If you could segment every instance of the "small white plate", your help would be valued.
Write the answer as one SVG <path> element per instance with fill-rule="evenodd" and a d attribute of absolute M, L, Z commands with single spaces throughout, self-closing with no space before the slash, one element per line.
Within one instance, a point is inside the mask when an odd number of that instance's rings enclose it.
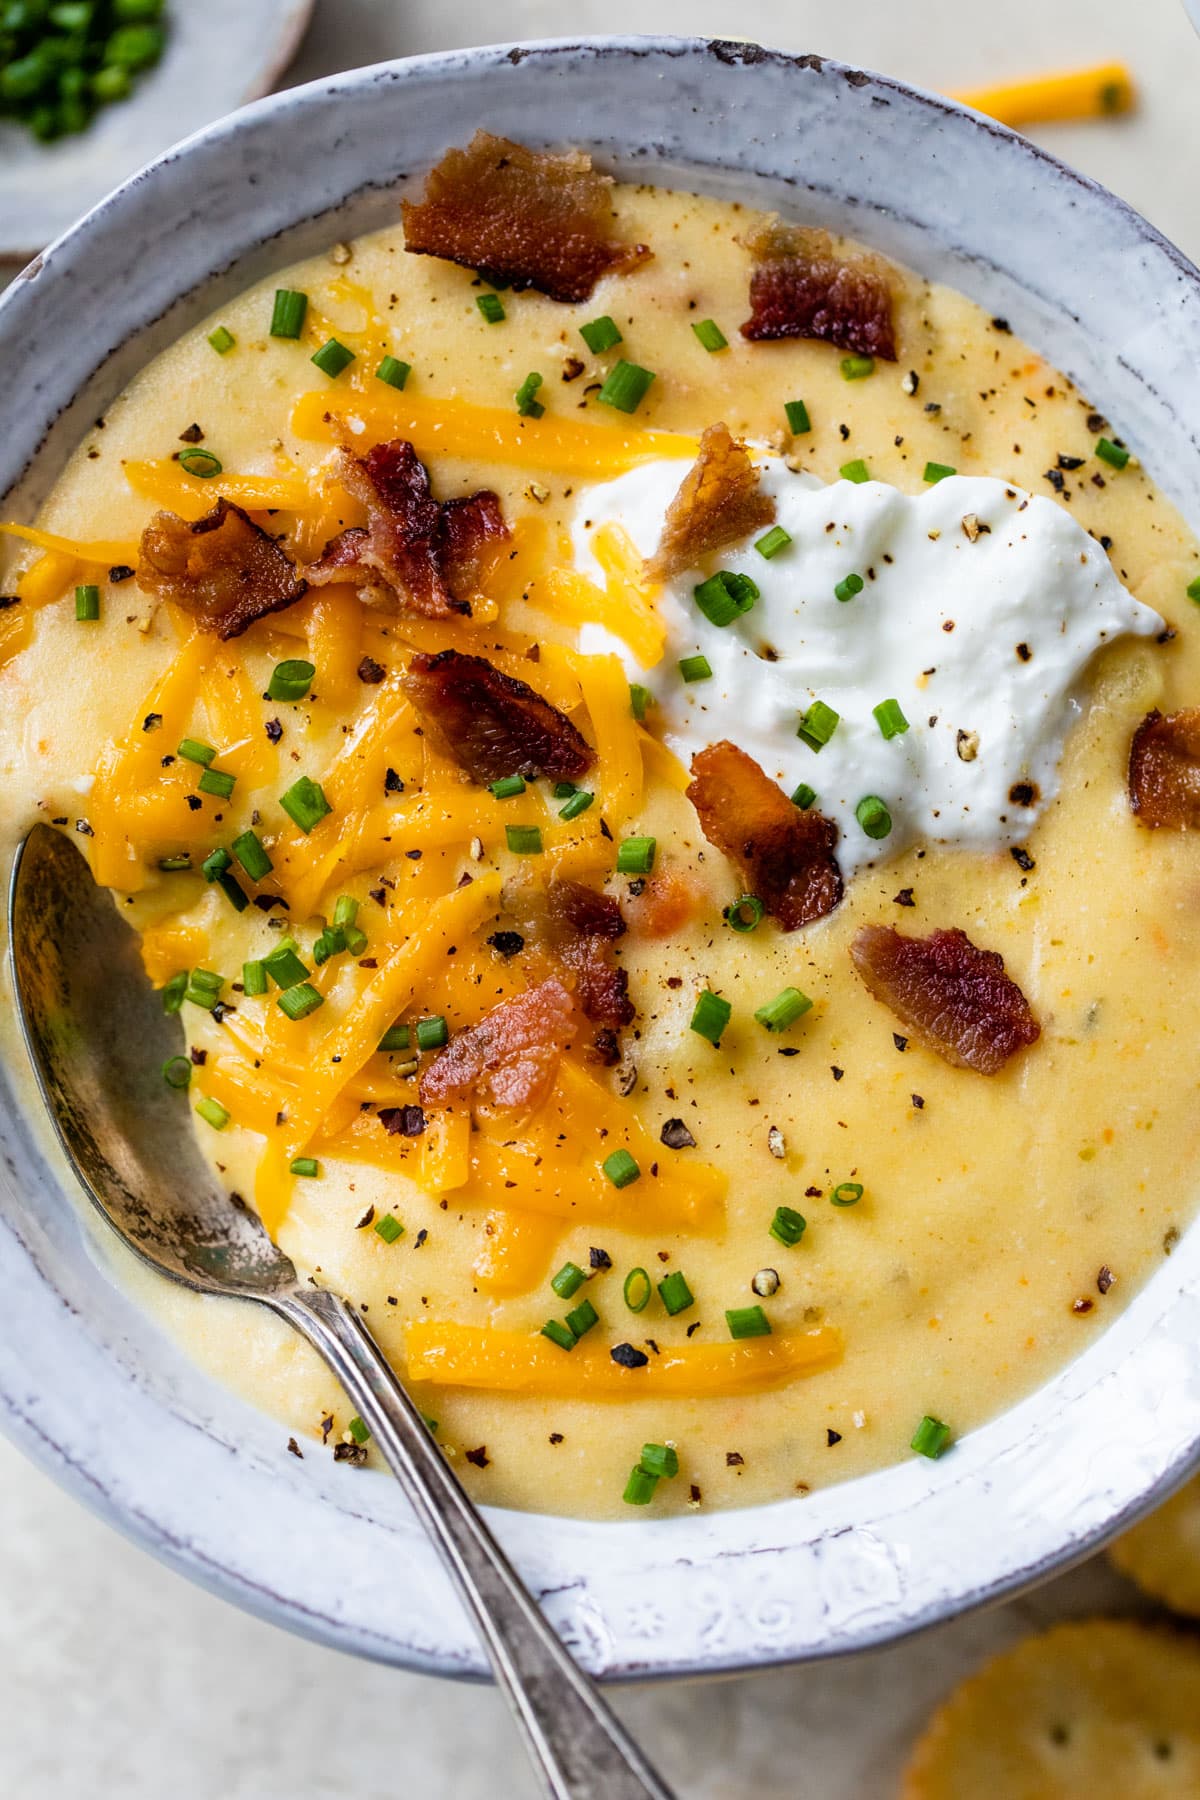
<path fill-rule="evenodd" d="M 295 54 L 312 12 L 314 0 L 203 0 L 203 4 L 169 4 L 169 37 L 162 63 L 139 78 L 128 100 L 102 108 L 87 131 L 47 144 L 38 143 L 24 126 L 0 122 L 0 258 L 28 258 L 57 237 L 117 185 L 172 144 L 270 89 Z"/>

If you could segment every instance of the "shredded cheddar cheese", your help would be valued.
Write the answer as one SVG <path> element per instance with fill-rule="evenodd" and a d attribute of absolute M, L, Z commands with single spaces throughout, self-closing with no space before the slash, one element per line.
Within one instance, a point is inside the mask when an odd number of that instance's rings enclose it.
<path fill-rule="evenodd" d="M 1122 63 L 1112 62 L 1077 71 L 1057 73 L 966 91 L 952 96 L 964 104 L 1016 130 L 1031 124 L 1109 117 L 1131 111 L 1136 104 L 1136 90 L 1128 69 Z"/>

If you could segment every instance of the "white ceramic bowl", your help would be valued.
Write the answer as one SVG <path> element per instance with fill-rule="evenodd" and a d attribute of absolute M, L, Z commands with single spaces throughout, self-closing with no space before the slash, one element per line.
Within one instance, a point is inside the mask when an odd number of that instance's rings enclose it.
<path fill-rule="evenodd" d="M 6 418 L 0 449 L 0 514 L 30 518 L 83 430 L 147 359 L 223 299 L 273 268 L 396 217 L 396 174 L 420 169 L 481 126 L 532 142 L 587 145 L 616 174 L 735 197 L 848 231 L 1002 313 L 1111 415 L 1194 525 L 1200 525 L 1200 275 L 1134 212 L 1020 138 L 937 97 L 826 61 L 718 41 L 606 40 L 465 51 L 367 69 L 269 99 L 191 139 L 122 188 L 40 258 L 0 304 Z M 1118 1320 L 1049 1385 L 932 1464 L 920 1459 L 799 1501 L 664 1522 L 593 1524 L 501 1513 L 494 1523 L 550 1616 L 587 1665 L 602 1676 L 714 1672 L 873 1646 L 1034 1581 L 1094 1548 L 1187 1474 L 1200 1440 L 1200 1232 L 1191 1230 Z M 432 1555 L 390 1480 L 284 1454 L 284 1432 L 205 1377 L 126 1296 L 60 1159 L 0 1078 L 0 1424 L 96 1511 L 189 1575 L 256 1612 L 346 1650 L 445 1673 L 479 1673 L 480 1651 Z"/>

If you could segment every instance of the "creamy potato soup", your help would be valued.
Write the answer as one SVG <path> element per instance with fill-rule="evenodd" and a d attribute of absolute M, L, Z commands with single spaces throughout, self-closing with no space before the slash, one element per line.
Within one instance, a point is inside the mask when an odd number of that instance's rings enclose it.
<path fill-rule="evenodd" d="M 630 1518 L 795 1496 L 919 1453 L 952 1462 L 955 1442 L 1082 1352 L 1158 1265 L 1190 1217 L 1200 1138 L 1194 996 L 1200 984 L 1200 874 L 1194 844 L 1200 665 L 1197 544 L 1121 438 L 1121 423 L 967 298 L 843 243 L 705 197 L 601 183 L 581 157 L 547 160 L 484 139 L 411 190 L 406 220 L 256 285 L 152 362 L 86 435 L 35 524 L 8 535 L 0 627 L 0 754 L 8 851 L 36 819 L 67 831 L 142 936 L 146 969 L 182 1030 L 166 1079 L 216 1171 L 304 1270 L 357 1303 L 475 1497 L 504 1504 Z M 374 1449 L 310 1350 L 258 1310 L 199 1299 L 134 1276 L 201 1361 L 281 1419 L 280 1450 L 370 1463 Z"/>

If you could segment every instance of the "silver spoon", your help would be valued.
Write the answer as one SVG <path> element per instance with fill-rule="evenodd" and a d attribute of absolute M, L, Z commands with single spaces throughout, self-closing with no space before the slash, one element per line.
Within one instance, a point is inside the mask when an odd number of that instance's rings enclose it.
<path fill-rule="evenodd" d="M 349 1395 L 430 1536 L 475 1621 L 495 1676 L 515 1715 L 545 1793 L 555 1800 L 672 1800 L 672 1795 L 556 1636 L 465 1493 L 360 1316 L 342 1297 L 301 1281 L 291 1261 L 270 1241 L 254 1214 L 231 1204 L 200 1155 L 180 1099 L 161 1077 L 164 1061 L 185 1049 L 180 1019 L 168 1017 L 143 970 L 136 937 L 69 838 L 40 823 L 31 830 L 16 858 L 9 900 L 10 942 L 20 1023 L 44 1101 L 76 1173 L 104 1218 L 143 1261 L 175 1281 L 202 1293 L 255 1300 L 288 1321 L 314 1347 Z"/>

